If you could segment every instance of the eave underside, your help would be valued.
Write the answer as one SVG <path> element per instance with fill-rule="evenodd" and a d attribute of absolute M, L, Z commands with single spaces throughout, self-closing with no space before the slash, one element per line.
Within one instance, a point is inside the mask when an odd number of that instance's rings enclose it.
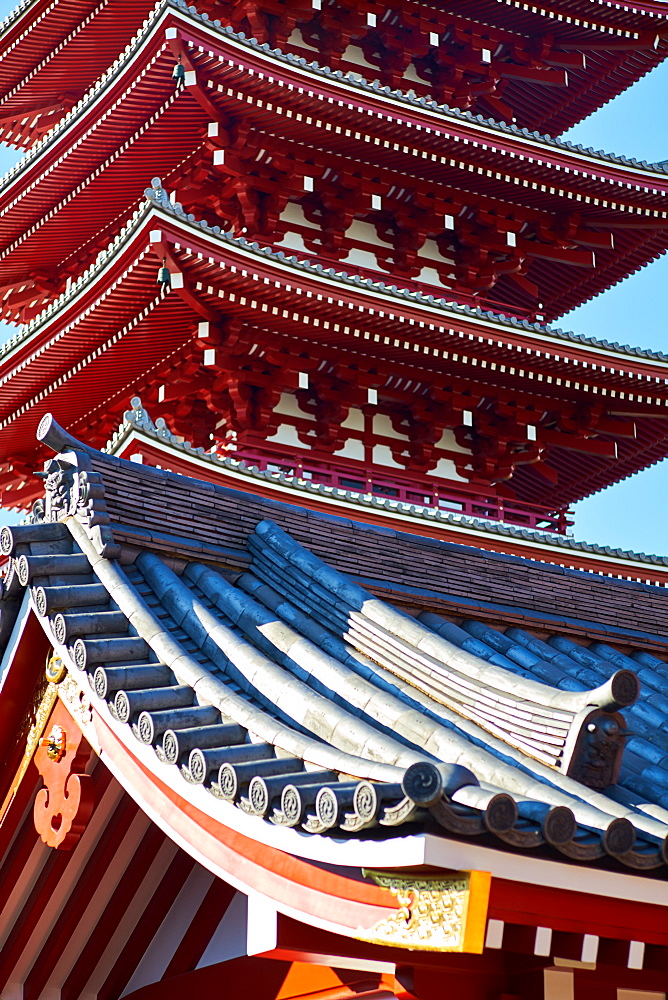
<path fill-rule="evenodd" d="M 560 135 L 616 96 L 666 58 L 667 51 L 665 40 L 656 47 L 651 42 L 641 48 L 632 46 L 625 52 L 615 53 L 596 50 L 600 35 L 584 29 L 581 25 L 605 21 L 608 26 L 623 32 L 646 32 L 649 36 L 665 32 L 665 11 L 661 3 L 647 4 L 593 5 L 585 0 L 565 0 L 541 5 L 538 12 L 526 5 L 509 2 L 500 3 L 482 0 L 475 7 L 482 22 L 533 37 L 545 31 L 546 21 L 552 34 L 567 43 L 588 48 L 586 73 L 570 70 L 569 75 L 569 92 L 579 95 L 555 102 L 555 95 L 546 93 L 546 89 L 515 82 L 512 88 L 513 102 L 532 123 L 527 127 L 555 136 Z M 449 3 L 445 6 L 455 14 L 460 12 L 458 5 Z M 549 11 L 549 18 L 542 17 L 539 11 Z"/>
<path fill-rule="evenodd" d="M 150 0 L 143 3 L 105 0 L 59 0 L 58 4 L 34 3 L 13 28 L 11 24 L 0 39 L 0 137 L 2 141 L 20 148 L 28 148 L 59 122 L 87 91 L 98 76 L 112 64 L 122 49 L 132 38 L 151 7 Z"/>
<path fill-rule="evenodd" d="M 474 14 L 484 29 L 486 25 L 516 34 L 518 39 L 539 37 L 547 31 L 568 49 L 581 45 L 587 52 L 587 68 L 569 70 L 568 99 L 560 88 L 523 83 L 520 79 L 507 81 L 503 97 L 523 126 L 553 135 L 560 134 L 632 84 L 666 57 L 666 43 L 654 44 L 653 39 L 664 23 L 655 16 L 662 12 L 634 7 L 602 8 L 598 28 L 590 8 L 578 2 L 556 4 L 553 11 L 533 12 L 522 10 L 513 5 L 478 3 Z M 150 10 L 150 4 L 115 7 L 110 31 L 108 3 L 88 5 L 88 18 L 83 18 L 82 5 L 62 2 L 44 18 L 45 4 L 35 4 L 5 30 L 3 68 L 0 85 L 6 96 L 0 107 L 4 113 L 4 139 L 17 145 L 30 145 L 66 112 L 110 64 Z M 230 24 L 243 24 L 248 35 L 256 33 L 245 23 L 243 9 L 229 11 Z M 215 3 L 202 6 L 215 18 L 223 13 Z M 449 14 L 461 17 L 461 8 L 450 5 Z M 615 32 L 631 32 L 620 39 Z"/>
<path fill-rule="evenodd" d="M 204 358 L 205 341 L 196 341 L 199 322 L 205 317 L 222 328 L 232 319 L 246 328 L 245 338 L 263 344 L 272 371 L 283 371 L 293 392 L 297 388 L 296 358 L 306 350 L 313 362 L 348 363 L 358 370 L 360 347 L 382 393 L 383 378 L 395 379 L 400 367 L 415 384 L 412 391 L 427 400 L 433 379 L 455 378 L 457 392 L 489 394 L 489 385 L 474 380 L 470 361 L 493 372 L 497 391 L 520 394 L 526 405 L 540 408 L 542 395 L 576 404 L 583 383 L 572 383 L 570 388 L 545 385 L 548 381 L 573 379 L 575 371 L 566 357 L 557 362 L 546 349 L 534 354 L 532 393 L 528 395 L 525 368 L 508 369 L 509 344 L 454 331 L 417 329 L 409 310 L 397 345 L 396 336 L 407 302 L 397 299 L 389 345 L 387 314 L 355 287 L 355 296 L 340 286 L 303 297 L 298 286 L 312 278 L 291 273 L 288 263 L 263 254 L 250 259 L 242 243 L 213 248 L 189 223 L 175 227 L 166 216 L 159 216 L 164 229 L 152 250 L 145 245 L 148 234 L 139 229 L 135 244 L 143 248 L 138 258 L 130 242 L 111 258 L 101 279 L 92 287 L 87 305 L 80 304 L 27 351 L 13 354 L 13 373 L 5 376 L 14 388 L 4 412 L 5 461 L 12 462 L 15 477 L 30 478 L 37 460 L 32 430 L 41 415 L 50 409 L 75 432 L 86 430 L 101 447 L 137 391 L 156 408 L 159 386 L 170 383 L 169 400 L 178 386 L 179 394 L 210 401 L 212 422 L 217 408 L 209 393 L 213 382 L 221 377 L 215 367 L 244 369 L 244 338 L 228 358 L 224 337 L 213 360 Z M 627 391 L 644 389 L 643 381 L 598 366 L 588 377 L 598 382 L 597 403 L 606 385 L 607 408 L 632 417 L 636 435 L 616 438 L 617 459 L 587 453 L 560 447 L 553 435 L 546 473 L 529 465 L 517 467 L 509 486 L 518 500 L 556 507 L 569 504 L 665 457 L 665 432 L 656 402 Z M 165 294 L 155 279 L 163 254 L 172 254 L 170 267 L 183 275 L 183 286 Z M 613 447 L 609 433 L 596 432 L 600 450 Z M 431 360 L 416 365 L 413 341 Z M 664 393 L 662 383 L 654 383 L 651 391 Z M 164 415 L 169 419 L 173 406 L 165 402 Z M 465 347 L 477 357 L 456 354 Z M 339 307 L 339 295 L 353 296 Z M 248 269 L 260 268 L 258 281 Z M 312 272 L 322 284 L 322 272 Z M 297 321 L 305 333 L 294 331 Z M 18 491 L 13 502 L 22 503 Z"/>
<path fill-rule="evenodd" d="M 212 168 L 214 145 L 203 138 L 210 118 L 238 128 L 252 123 L 251 137 L 258 145 L 275 145 L 277 112 L 265 110 L 268 98 L 285 105 L 280 134 L 290 136 L 303 173 L 304 145 L 326 157 L 335 154 L 353 168 L 359 158 L 364 188 L 390 190 L 410 176 L 420 185 L 444 181 L 466 202 L 461 165 L 440 156 L 445 141 L 451 155 L 464 158 L 476 177 L 475 190 L 492 200 L 484 212 L 517 214 L 543 212 L 541 227 L 578 208 L 586 229 L 590 219 L 596 263 L 585 232 L 576 237 L 577 252 L 564 250 L 564 259 L 574 256 L 577 266 L 559 261 L 560 248 L 523 238 L 530 263 L 515 281 L 516 262 L 505 260 L 506 232 L 480 234 L 481 248 L 489 236 L 493 262 L 501 252 L 498 282 L 490 291 L 478 293 L 495 308 L 532 315 L 542 301 L 542 312 L 552 317 L 576 306 L 655 258 L 665 247 L 664 203 L 640 176 L 629 176 L 641 190 L 607 161 L 572 163 L 560 176 L 568 191 L 548 187 L 560 158 L 559 149 L 525 149 L 509 134 L 472 137 L 468 146 L 447 137 L 440 126 L 407 129 L 398 117 L 381 115 L 382 129 L 371 114 L 367 123 L 374 150 L 361 149 L 350 128 L 359 127 L 359 116 L 348 112 L 368 95 L 354 93 L 349 107 L 337 97 L 325 103 L 334 78 L 311 81 L 322 101 L 300 93 L 299 73 L 287 89 L 265 78 L 270 67 L 262 50 L 232 48 L 230 62 L 218 34 L 191 15 L 173 14 L 185 39 L 173 43 L 173 51 L 161 51 L 162 35 L 142 44 L 145 60 L 158 59 L 140 80 L 133 69 L 122 83 L 105 85 L 104 98 L 108 109 L 123 87 L 131 86 L 131 98 L 122 99 L 124 130 L 119 138 L 116 111 L 108 120 L 95 124 L 83 149 L 72 144 L 87 120 L 74 121 L 37 165 L 27 161 L 22 184 L 14 178 L 5 196 L 14 200 L 4 231 L 6 263 L 4 282 L 8 315 L 26 320 L 93 258 L 136 199 L 136 176 L 168 178 L 198 213 L 217 211 L 199 200 L 198 185 L 214 189 L 226 180 L 226 173 Z M 175 93 L 171 72 L 179 45 L 208 82 Z M 223 223 L 237 228 L 250 225 L 249 236 L 270 243 L 277 235 L 253 228 L 258 220 L 233 218 Z M 496 142 L 512 151 L 512 175 L 502 175 Z M 364 158 L 382 162 L 384 175 L 371 179 Z M 59 152 L 66 156 L 61 165 L 41 176 L 45 166 Z M 305 185 L 299 171 L 283 181 L 297 191 Z M 277 194 L 261 176 L 262 199 Z M 217 45 L 212 56 L 197 49 L 203 45 Z M 309 129 L 302 120 L 315 112 L 317 120 Z M 622 199 L 617 209 L 600 208 L 601 200 L 607 205 Z M 462 286 L 460 292 L 468 302 L 474 292 Z M 467 124 L 450 123 L 466 137 Z M 167 129 L 174 140 L 165 150 L 164 136 Z M 278 64 L 272 68 L 285 77 L 287 66 Z M 250 176 L 248 198 L 257 198 Z M 286 80 L 297 73 L 296 65 L 288 69 Z M 91 171 L 91 150 L 95 149 L 95 170 Z M 605 248 L 613 233 L 615 249 Z M 538 299 L 527 291 L 537 285 Z M 436 210 L 436 238 L 441 217 Z M 459 215 L 459 204 L 447 210 Z"/>

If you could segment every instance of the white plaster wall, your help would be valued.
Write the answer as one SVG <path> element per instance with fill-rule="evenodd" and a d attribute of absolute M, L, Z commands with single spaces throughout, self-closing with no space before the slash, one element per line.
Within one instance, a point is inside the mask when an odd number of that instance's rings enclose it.
<path fill-rule="evenodd" d="M 336 451 L 333 455 L 358 461 L 365 461 L 365 452 L 363 443 L 361 441 L 354 439 L 348 439 L 345 443 L 343 447 Z"/>
<path fill-rule="evenodd" d="M 290 393 L 282 393 L 278 403 L 274 409 L 274 413 L 314 421 L 316 416 L 301 409 L 295 396 Z"/>
<path fill-rule="evenodd" d="M 470 449 L 468 449 L 459 445 L 456 440 L 454 430 L 445 428 L 440 438 L 436 444 L 437 447 L 464 454 L 470 454 Z"/>
<path fill-rule="evenodd" d="M 267 442 L 278 443 L 291 447 L 295 447 L 309 450 L 309 445 L 304 444 L 298 437 L 296 429 L 293 425 L 282 423 L 277 429 L 276 433 L 272 436 L 267 438 Z"/>
<path fill-rule="evenodd" d="M 371 69 L 377 75 L 378 69 L 366 60 L 362 49 L 358 46 L 349 44 L 343 54 L 342 58 L 348 62 Z"/>
<path fill-rule="evenodd" d="M 389 416 L 381 413 L 376 413 L 373 417 L 373 432 L 377 435 L 394 439 L 407 441 L 410 440 L 408 435 L 395 431 Z"/>
<path fill-rule="evenodd" d="M 381 444 L 377 444 L 373 446 L 372 458 L 373 464 L 392 468 L 403 469 L 404 467 L 395 461 L 389 446 Z"/>
<path fill-rule="evenodd" d="M 354 220 L 351 224 L 346 232 L 346 237 L 372 245 L 380 245 L 390 247 L 392 244 L 378 238 L 375 226 L 373 224 L 359 220 Z"/>
<path fill-rule="evenodd" d="M 349 411 L 347 416 L 341 425 L 342 428 L 363 432 L 365 425 L 363 412 L 358 408 L 352 407 Z"/>
<path fill-rule="evenodd" d="M 287 232 L 281 239 L 276 241 L 276 246 L 282 246 L 288 249 L 309 253 L 308 249 L 305 244 L 301 234 L 293 232 Z"/>
<path fill-rule="evenodd" d="M 359 267 L 369 268 L 374 270 L 379 269 L 380 266 L 374 253 L 365 250 L 351 249 L 345 258 L 341 258 L 341 263 L 352 264 Z M 384 267 L 382 270 L 386 270 Z"/>
<path fill-rule="evenodd" d="M 455 464 L 451 459 L 440 458 L 434 469 L 430 471 L 429 475 L 460 482 L 467 482 L 468 480 L 457 473 Z"/>
<path fill-rule="evenodd" d="M 318 52 L 317 48 L 306 42 L 299 28 L 295 28 L 292 32 L 288 39 L 288 43 L 294 45 L 303 47 L 315 52 Z"/>
<path fill-rule="evenodd" d="M 410 63 L 406 69 L 403 75 L 403 79 L 407 81 L 413 82 L 420 83 L 424 84 L 426 82 L 418 76 L 417 72 L 413 63 Z"/>
<path fill-rule="evenodd" d="M 319 230 L 319 226 L 309 221 L 306 217 L 300 204 L 293 202 L 288 202 L 283 211 L 279 217 L 280 221 L 290 224 L 309 228 Z"/>
<path fill-rule="evenodd" d="M 438 245 L 434 239 L 427 238 L 424 243 L 419 252 L 420 257 L 423 258 L 435 261 L 441 264 L 446 263 L 454 263 L 453 258 L 444 256 L 439 250 Z"/>
<path fill-rule="evenodd" d="M 417 278 L 421 282 L 441 287 L 445 287 L 436 269 L 431 267 L 423 267 L 420 272 Z"/>

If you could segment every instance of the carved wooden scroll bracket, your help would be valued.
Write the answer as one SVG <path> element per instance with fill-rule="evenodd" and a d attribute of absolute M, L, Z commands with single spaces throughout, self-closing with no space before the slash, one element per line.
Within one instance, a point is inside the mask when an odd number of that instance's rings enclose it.
<path fill-rule="evenodd" d="M 44 843 L 51 847 L 68 850 L 74 847 L 84 830 L 92 813 L 94 802 L 93 778 L 83 772 L 93 752 L 74 720 L 61 701 L 57 700 L 44 730 L 44 734 L 34 755 L 34 762 L 44 781 L 44 786 L 37 794 L 34 806 L 34 819 L 35 827 Z"/>

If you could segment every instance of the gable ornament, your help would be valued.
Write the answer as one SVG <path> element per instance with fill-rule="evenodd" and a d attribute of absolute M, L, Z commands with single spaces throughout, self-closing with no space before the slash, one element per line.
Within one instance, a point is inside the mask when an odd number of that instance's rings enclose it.
<path fill-rule="evenodd" d="M 94 802 L 93 778 L 84 772 L 93 751 L 64 704 L 56 700 L 33 759 L 44 783 L 36 796 L 33 813 L 35 827 L 43 842 L 54 849 L 69 850 L 75 846 L 84 831 L 92 813 Z"/>

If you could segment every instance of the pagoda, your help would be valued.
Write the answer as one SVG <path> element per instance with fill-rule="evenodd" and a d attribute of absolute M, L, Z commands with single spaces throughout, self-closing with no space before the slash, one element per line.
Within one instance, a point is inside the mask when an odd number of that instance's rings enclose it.
<path fill-rule="evenodd" d="M 569 504 L 665 457 L 663 357 L 563 333 L 544 325 L 655 258 L 668 242 L 668 169 L 570 146 L 553 137 L 650 68 L 666 53 L 659 3 L 622 8 L 582 3 L 545 9 L 495 3 L 447 11 L 411 5 L 395 8 L 211 5 L 198 10 L 169 0 L 145 11 L 140 3 L 93 6 L 83 19 L 80 4 L 58 3 L 58 16 L 29 3 L 8 20 L 4 31 L 0 105 L 6 140 L 28 148 L 0 191 L 1 316 L 24 326 L 3 350 L 0 457 L 6 502 L 24 507 L 35 496 L 35 423 L 47 410 L 93 445 L 103 446 L 134 395 L 193 445 L 316 482 L 558 531 L 567 529 Z"/>
<path fill-rule="evenodd" d="M 373 0 L 199 0 L 24 0 L 0 29 L 0 139 L 26 152 L 0 185 L 0 318 L 19 328 L 0 352 L 0 486 L 4 505 L 24 511 L 26 523 L 2 532 L 0 848 L 0 989 L 5 1000 L 108 1000 L 181 996 L 184 988 L 251 989 L 252 1000 L 435 1000 L 446 991 L 481 1000 L 665 998 L 668 969 L 665 880 L 668 869 L 666 559 L 574 542 L 570 505 L 668 456 L 668 355 L 561 331 L 558 318 L 650 262 L 668 248 L 668 167 L 574 146 L 558 136 L 658 65 L 668 54 L 667 4 L 556 0 L 376 4 Z"/>

